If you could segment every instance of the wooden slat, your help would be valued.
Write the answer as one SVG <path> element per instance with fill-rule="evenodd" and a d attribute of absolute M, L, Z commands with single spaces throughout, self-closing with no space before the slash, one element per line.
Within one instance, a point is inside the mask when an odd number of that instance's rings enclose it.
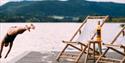
<path fill-rule="evenodd" d="M 93 56 L 89 57 L 88 56 L 88 60 L 93 60 Z M 95 59 L 98 59 L 99 55 L 95 55 Z"/>
<path fill-rule="evenodd" d="M 88 19 L 103 19 L 107 16 L 89 16 Z"/>
<path fill-rule="evenodd" d="M 78 44 L 80 43 L 73 41 L 75 42 L 69 41 L 62 41 L 63 43 L 70 44 Z"/>
<path fill-rule="evenodd" d="M 71 46 L 75 48 L 80 51 L 81 51 L 83 50 L 71 44 L 68 44 Z"/>
<path fill-rule="evenodd" d="M 103 44 L 104 46 L 109 47 L 116 47 L 121 48 L 122 45 L 118 45 L 108 44 Z"/>
<path fill-rule="evenodd" d="M 78 56 L 78 54 L 71 54 L 67 52 L 68 53 L 64 53 L 59 57 L 63 58 L 67 58 L 74 59 L 75 60 Z"/>
<path fill-rule="evenodd" d="M 112 47 L 108 47 L 111 49 L 124 56 L 125 56 L 125 53 L 118 50 Z"/>
<path fill-rule="evenodd" d="M 112 63 L 114 62 L 103 61 L 99 61 L 99 63 Z"/>
<path fill-rule="evenodd" d="M 101 57 L 101 60 L 104 61 L 111 61 L 112 63 L 112 61 L 116 62 L 120 62 L 122 60 L 110 58 Z"/>
<path fill-rule="evenodd" d="M 79 55 L 77 54 L 70 54 L 64 53 L 61 55 L 67 57 L 65 56 L 76 57 Z"/>
<path fill-rule="evenodd" d="M 73 59 L 75 62 L 76 57 L 65 56 L 61 55 L 60 58 L 64 58 Z"/>

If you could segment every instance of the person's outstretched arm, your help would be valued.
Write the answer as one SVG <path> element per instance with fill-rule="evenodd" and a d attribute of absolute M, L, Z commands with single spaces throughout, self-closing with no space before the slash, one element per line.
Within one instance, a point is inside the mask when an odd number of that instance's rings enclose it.
<path fill-rule="evenodd" d="M 3 58 L 7 58 L 7 57 L 11 50 L 13 45 L 13 41 L 12 43 L 11 41 L 9 49 L 5 57 Z"/>
<path fill-rule="evenodd" d="M 0 52 L 0 59 L 2 56 L 1 57 L 2 53 L 4 44 L 2 41 Z"/>

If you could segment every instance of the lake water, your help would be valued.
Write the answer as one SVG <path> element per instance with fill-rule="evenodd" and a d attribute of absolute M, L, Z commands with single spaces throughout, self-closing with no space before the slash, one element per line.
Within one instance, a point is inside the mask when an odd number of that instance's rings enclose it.
<path fill-rule="evenodd" d="M 70 39 L 73 35 L 80 25 L 82 23 L 33 23 L 36 27 L 36 29 L 35 30 L 31 30 L 31 32 L 29 32 L 27 31 L 22 34 L 18 35 L 14 41 L 14 44 L 12 49 L 9 55 L 6 60 L 7 61 L 5 62 L 10 61 L 14 58 L 15 58 L 23 53 L 27 51 L 38 51 L 42 53 L 54 51 L 58 51 L 62 50 L 65 45 L 65 44 L 60 41 L 65 40 L 70 40 Z M 110 39 L 116 35 L 114 34 L 115 35 L 111 35 L 111 33 L 115 33 L 119 31 L 118 30 L 121 28 L 120 25 L 122 23 L 107 23 L 105 24 L 103 29 L 108 29 L 101 32 L 103 33 L 103 37 L 104 41 L 103 42 L 109 43 L 113 40 Z M 31 24 L 29 23 L 0 23 L 0 40 L 2 40 L 6 33 L 8 28 L 11 26 L 18 25 L 18 26 L 22 26 L 26 24 Z M 125 43 L 125 39 L 121 38 L 119 38 L 118 42 L 120 42 Z M 4 57 L 8 49 L 9 48 L 5 48 L 3 53 L 2 56 Z M 3 61 L 2 59 L 4 58 L 2 58 L 1 61 Z M 121 35 L 120 37 L 122 37 Z M 108 34 L 105 34 L 106 33 Z"/>

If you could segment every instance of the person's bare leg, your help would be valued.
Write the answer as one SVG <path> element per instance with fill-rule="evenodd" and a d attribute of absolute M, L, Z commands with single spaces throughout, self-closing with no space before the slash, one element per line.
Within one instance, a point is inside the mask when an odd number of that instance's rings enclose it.
<path fill-rule="evenodd" d="M 13 41 L 12 43 L 11 41 L 9 49 L 5 57 L 3 58 L 7 58 L 7 57 L 11 50 L 13 45 Z"/>
<path fill-rule="evenodd" d="M 0 52 L 0 59 L 2 56 L 1 57 L 3 49 L 4 43 L 4 42 L 2 42 Z"/>

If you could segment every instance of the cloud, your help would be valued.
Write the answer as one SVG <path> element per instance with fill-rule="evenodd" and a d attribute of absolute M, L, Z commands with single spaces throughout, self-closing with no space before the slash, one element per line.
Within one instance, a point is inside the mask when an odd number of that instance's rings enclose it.
<path fill-rule="evenodd" d="M 22 0 L 0 0 L 0 6 L 8 2 L 13 1 L 24 1 Z"/>
<path fill-rule="evenodd" d="M 120 3 L 125 3 L 125 0 L 88 0 L 86 1 L 91 1 L 102 2 L 109 2 Z"/>
<path fill-rule="evenodd" d="M 0 0 L 0 6 L 10 1 L 8 0 Z"/>

